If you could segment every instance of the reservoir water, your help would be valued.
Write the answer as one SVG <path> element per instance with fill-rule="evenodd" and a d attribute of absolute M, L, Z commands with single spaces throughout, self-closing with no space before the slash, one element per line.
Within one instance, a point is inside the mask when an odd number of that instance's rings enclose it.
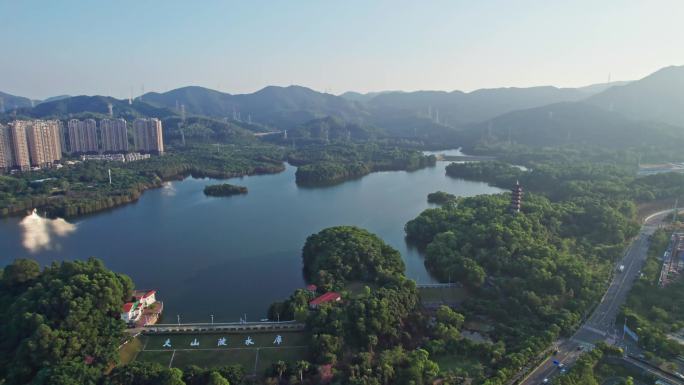
<path fill-rule="evenodd" d="M 248 186 L 248 195 L 227 197 L 205 197 L 203 187 L 218 182 L 210 179 L 188 179 L 166 183 L 163 188 L 146 191 L 138 202 L 106 212 L 69 221 L 44 219 L 36 216 L 0 219 L 0 264 L 5 265 L 15 258 L 28 257 L 45 264 L 58 260 L 98 257 L 111 269 L 130 275 L 138 288 L 154 288 L 165 303 L 164 322 L 175 322 L 178 314 L 183 322 L 208 322 L 213 313 L 217 322 L 237 321 L 245 313 L 249 322 L 263 318 L 270 303 L 286 298 L 295 289 L 305 285 L 302 275 L 301 250 L 307 236 L 329 226 L 354 225 L 366 228 L 400 251 L 406 263 L 407 275 L 420 283 L 434 282 L 424 267 L 422 255 L 404 241 L 404 224 L 429 206 L 426 195 L 439 189 L 462 197 L 502 191 L 486 184 L 450 178 L 445 175 L 446 162 L 438 162 L 436 166 L 412 172 L 380 172 L 330 187 L 302 188 L 295 184 L 295 167 L 288 166 L 283 173 L 230 179 L 229 183 Z"/>

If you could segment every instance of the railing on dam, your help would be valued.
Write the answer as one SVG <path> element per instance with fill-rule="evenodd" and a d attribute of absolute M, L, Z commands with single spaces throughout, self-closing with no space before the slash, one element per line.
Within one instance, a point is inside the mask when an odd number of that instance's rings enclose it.
<path fill-rule="evenodd" d="M 239 332 L 243 331 L 247 332 L 289 331 L 300 331 L 305 329 L 305 324 L 295 321 L 283 321 L 279 322 L 253 322 L 241 323 L 237 322 L 231 323 L 197 323 L 175 324 L 160 324 L 147 326 L 141 329 L 141 333 L 180 333 L 213 332 L 224 331 Z"/>

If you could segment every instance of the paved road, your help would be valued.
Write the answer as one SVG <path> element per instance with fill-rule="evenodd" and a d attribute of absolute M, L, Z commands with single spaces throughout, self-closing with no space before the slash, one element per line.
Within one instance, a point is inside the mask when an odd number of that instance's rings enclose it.
<path fill-rule="evenodd" d="M 554 360 L 569 366 L 574 363 L 582 351 L 592 347 L 596 342 L 603 341 L 615 343 L 622 338 L 622 324 L 615 326 L 615 318 L 626 298 L 647 256 L 649 236 L 661 225 L 664 218 L 671 210 L 666 210 L 654 214 L 647 217 L 639 233 L 626 252 L 622 260 L 617 263 L 614 276 L 604 296 L 591 315 L 569 340 L 561 340 L 556 343 L 558 352 L 543 362 L 529 375 L 518 384 L 523 385 L 543 384 L 544 379 L 553 377 L 559 373 L 558 367 L 553 364 Z M 618 265 L 625 265 L 624 272 L 617 272 Z"/>
<path fill-rule="evenodd" d="M 661 370 L 657 370 L 652 367 L 632 358 L 627 357 L 623 360 L 641 369 L 655 377 L 666 381 L 671 384 L 676 385 L 680 385 L 684 384 L 684 380 L 678 378 L 672 375 Z"/>

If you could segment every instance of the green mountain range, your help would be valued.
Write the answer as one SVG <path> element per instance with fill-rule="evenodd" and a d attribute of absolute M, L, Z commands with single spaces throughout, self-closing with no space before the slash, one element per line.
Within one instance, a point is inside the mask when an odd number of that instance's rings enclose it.
<path fill-rule="evenodd" d="M 131 105 L 128 101 L 102 96 L 60 96 L 31 107 L 30 99 L 1 94 L 7 112 L 0 117 L 4 122 L 12 118 L 6 108 L 10 102 L 17 105 L 16 116 L 39 118 L 102 117 L 107 115 L 111 104 L 114 116 L 130 119 L 144 116 L 161 118 L 173 125 L 168 130 L 176 130 L 183 106 L 189 123 L 193 119 L 193 131 L 187 130 L 190 137 L 212 140 L 251 132 L 288 130 L 293 138 L 320 140 L 352 139 L 357 140 L 386 137 L 402 138 L 432 146 L 474 146 L 479 143 L 506 142 L 535 145 L 587 144 L 618 147 L 637 145 L 641 143 L 657 144 L 681 139 L 684 125 L 684 66 L 664 68 L 640 80 L 599 84 L 580 88 L 541 87 L 484 89 L 466 93 L 459 91 L 378 92 L 365 94 L 348 92 L 338 96 L 299 86 L 278 87 L 270 86 L 253 93 L 234 95 L 196 86 L 185 87 L 162 93 L 151 92 L 135 99 Z M 211 128 L 207 131 L 200 128 L 201 123 Z"/>
<path fill-rule="evenodd" d="M 570 144 L 616 147 L 638 146 L 642 145 L 665 146 L 684 141 L 684 67 L 667 67 L 642 79 L 609 87 L 600 92 L 576 102 L 551 104 L 540 107 L 510 112 L 471 126 L 464 130 L 462 139 L 467 147 L 485 143 L 498 142 L 548 146 Z"/>
<path fill-rule="evenodd" d="M 291 129 L 311 120 L 330 116 L 352 121 L 358 119 L 366 114 L 363 107 L 356 103 L 334 95 L 317 92 L 305 87 L 296 86 L 282 87 L 270 86 L 251 94 L 233 95 L 200 87 L 192 86 L 177 89 L 163 93 L 147 93 L 141 97 L 144 101 L 157 106 L 175 109 L 184 104 L 187 113 L 259 123 L 260 125 L 283 129 Z"/>

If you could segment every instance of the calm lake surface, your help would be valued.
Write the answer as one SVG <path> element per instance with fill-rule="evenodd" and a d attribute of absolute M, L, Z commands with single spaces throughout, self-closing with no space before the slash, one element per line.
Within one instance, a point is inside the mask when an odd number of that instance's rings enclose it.
<path fill-rule="evenodd" d="M 227 182 L 249 187 L 248 195 L 216 198 L 203 195 L 204 186 L 218 182 L 210 179 L 188 179 L 168 183 L 162 188 L 145 192 L 138 202 L 103 213 L 77 219 L 70 223 L 62 220 L 49 220 L 36 216 L 0 219 L 0 264 L 5 265 L 17 257 L 31 257 L 44 264 L 63 259 L 84 259 L 92 255 L 102 259 L 110 269 L 130 275 L 139 288 L 156 288 L 159 298 L 165 302 L 164 322 L 176 322 L 176 314 L 181 315 L 181 322 L 208 322 L 212 313 L 217 322 L 237 321 L 245 313 L 249 322 L 263 318 L 270 303 L 287 297 L 295 289 L 305 285 L 302 275 L 301 250 L 307 236 L 329 226 L 354 225 L 368 229 L 400 251 L 406 263 L 407 275 L 420 283 L 434 282 L 424 267 L 422 255 L 404 241 L 404 224 L 430 206 L 425 199 L 428 193 L 440 190 L 463 196 L 494 193 L 502 191 L 486 184 L 455 179 L 445 176 L 446 162 L 438 162 L 437 166 L 413 172 L 380 172 L 330 187 L 300 188 L 295 183 L 295 167 L 289 166 L 280 174 L 233 178 Z"/>

